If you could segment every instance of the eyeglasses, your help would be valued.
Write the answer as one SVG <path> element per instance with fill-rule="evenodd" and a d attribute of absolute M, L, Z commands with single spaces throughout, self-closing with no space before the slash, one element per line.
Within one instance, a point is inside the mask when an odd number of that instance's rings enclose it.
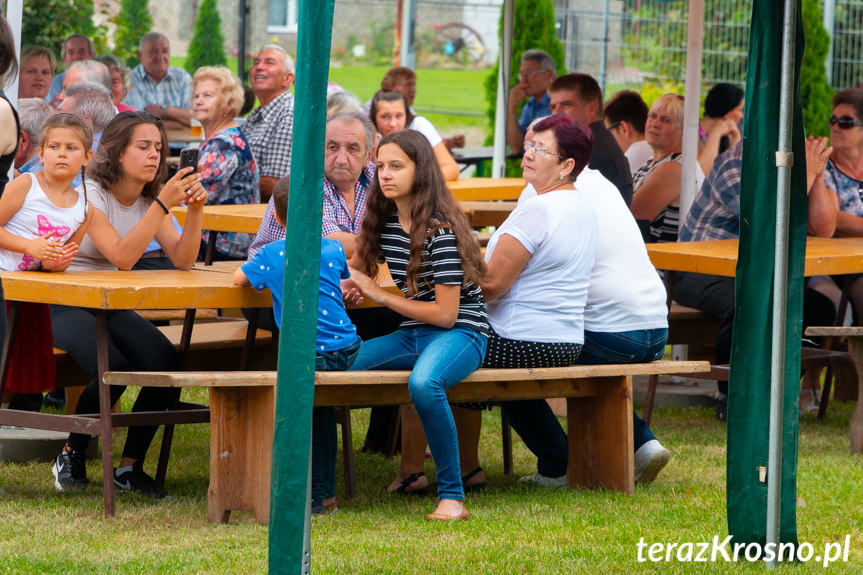
<path fill-rule="evenodd" d="M 517 76 L 521 79 L 526 79 L 538 74 L 542 73 L 546 70 L 542 69 L 537 69 L 539 70 L 535 70 L 523 72 L 520 71 Z"/>
<path fill-rule="evenodd" d="M 831 116 L 829 120 L 829 126 L 838 126 L 839 129 L 844 130 L 849 130 L 855 127 L 863 126 L 863 122 L 860 122 L 849 116 L 843 116 L 838 118 L 835 116 Z"/>
<path fill-rule="evenodd" d="M 544 157 L 555 156 L 559 158 L 563 159 L 563 156 L 552 152 L 542 145 L 538 144 L 534 144 L 533 142 L 525 141 L 523 147 L 525 153 L 529 153 L 532 149 L 536 155 Z"/>
<path fill-rule="evenodd" d="M 620 122 L 615 122 L 608 126 L 607 125 L 607 130 L 611 131 L 612 130 L 616 128 L 620 125 Z"/>

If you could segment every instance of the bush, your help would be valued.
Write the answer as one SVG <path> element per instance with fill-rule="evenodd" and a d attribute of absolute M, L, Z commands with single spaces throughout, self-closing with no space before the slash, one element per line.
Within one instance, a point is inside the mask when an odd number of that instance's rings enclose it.
<path fill-rule="evenodd" d="M 522 53 L 529 49 L 539 49 L 548 53 L 556 61 L 558 74 L 565 73 L 563 45 L 557 36 L 553 0 L 520 0 L 515 3 L 510 85 L 508 91 L 518 83 L 518 73 Z M 499 62 L 492 69 L 484 83 L 488 106 L 487 113 L 491 128 L 486 141 L 486 146 L 494 142 L 494 129 L 499 66 Z M 521 176 L 518 160 L 508 160 L 507 165 L 507 175 Z M 503 11 L 499 26 L 499 37 L 503 39 Z"/>
<path fill-rule="evenodd" d="M 831 102 L 834 92 L 827 80 L 825 64 L 831 40 L 823 25 L 821 8 L 819 0 L 802 0 L 802 16 L 805 42 L 800 77 L 800 94 L 803 111 L 804 126 L 807 135 L 822 136 L 830 135 L 828 121 L 832 111 Z"/>
<path fill-rule="evenodd" d="M 148 7 L 148 3 L 144 0 L 121 0 L 121 8 L 116 17 L 111 20 L 116 26 L 114 54 L 125 61 L 128 68 L 133 68 L 139 64 L 138 54 L 140 39 L 152 29 L 153 23 Z"/>
<path fill-rule="evenodd" d="M 221 22 L 217 7 L 216 0 L 203 0 L 200 6 L 193 37 L 189 45 L 187 58 L 184 65 L 186 71 L 192 74 L 200 67 L 204 66 L 227 65 L 224 49 L 224 40 L 221 30 Z"/>

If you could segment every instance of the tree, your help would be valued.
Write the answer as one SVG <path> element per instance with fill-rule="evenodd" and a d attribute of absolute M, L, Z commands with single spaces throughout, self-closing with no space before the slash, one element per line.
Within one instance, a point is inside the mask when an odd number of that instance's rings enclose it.
<path fill-rule="evenodd" d="M 97 27 L 93 24 L 94 4 L 93 0 L 28 0 L 23 3 L 22 45 L 38 45 L 53 49 L 57 55 L 61 55 L 63 42 L 67 36 L 73 33 L 80 33 L 89 37 L 94 43 L 97 50 L 104 48 L 107 32 L 106 27 Z"/>
<path fill-rule="evenodd" d="M 826 136 L 830 133 L 828 121 L 832 111 L 832 99 L 834 92 L 827 80 L 825 64 L 830 45 L 830 38 L 823 25 L 821 8 L 819 0 L 802 0 L 802 16 L 805 42 L 800 77 L 800 96 L 802 101 L 804 125 L 807 135 Z"/>
<path fill-rule="evenodd" d="M 514 7 L 514 19 L 510 83 L 509 90 L 519 82 L 517 76 L 523 52 L 530 49 L 539 49 L 548 53 L 556 61 L 558 74 L 565 73 L 563 45 L 557 35 L 553 0 L 517 0 Z M 499 66 L 498 62 L 486 78 L 484 84 L 488 106 L 487 113 L 491 128 L 486 144 L 493 144 Z M 517 160 L 509 160 L 507 164 L 507 175 L 520 175 Z M 501 12 L 498 37 L 503 38 L 503 12 Z"/>
<path fill-rule="evenodd" d="M 153 26 L 152 18 L 149 12 L 147 0 L 121 0 L 121 8 L 116 17 L 111 20 L 116 26 L 114 54 L 125 61 L 130 68 L 134 68 L 139 62 L 137 54 L 141 37 L 150 31 Z"/>
<path fill-rule="evenodd" d="M 184 67 L 191 75 L 200 67 L 204 66 L 227 65 L 224 49 L 224 39 L 221 32 L 221 22 L 217 7 L 216 0 L 203 0 L 200 6 L 193 37 L 189 45 L 187 58 Z"/>

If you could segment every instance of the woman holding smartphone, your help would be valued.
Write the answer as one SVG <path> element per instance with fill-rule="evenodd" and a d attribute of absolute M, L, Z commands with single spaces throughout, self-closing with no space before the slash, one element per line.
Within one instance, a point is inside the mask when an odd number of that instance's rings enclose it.
<path fill-rule="evenodd" d="M 200 244 L 203 206 L 208 196 L 191 168 L 182 169 L 165 183 L 168 141 L 160 120 L 145 112 L 124 112 L 117 115 L 105 129 L 94 159 L 87 169 L 86 187 L 93 212 L 87 234 L 68 270 L 130 270 L 154 238 L 178 269 L 189 269 L 195 262 Z M 171 371 L 179 368 L 179 356 L 173 345 L 156 327 L 132 310 L 114 310 L 107 313 L 109 364 L 110 371 Z M 97 413 L 99 398 L 97 381 L 96 316 L 90 309 L 52 304 L 51 315 L 55 346 L 66 351 L 78 366 L 93 377 L 78 401 L 76 414 Z M 136 491 L 160 498 L 167 495 L 143 470 L 143 462 L 158 426 L 132 426 L 129 430 L 121 460 L 115 472 L 115 484 L 119 489 Z M 72 433 L 54 464 L 55 487 L 60 490 L 85 488 L 88 484 L 85 471 L 85 452 L 90 435 Z M 171 406 L 172 394 L 168 389 L 142 387 L 132 411 L 161 411 Z M 189 213 L 181 236 L 173 227 L 170 208 L 186 201 Z M 111 402 L 115 403 L 126 389 L 120 386 L 111 386 Z"/>

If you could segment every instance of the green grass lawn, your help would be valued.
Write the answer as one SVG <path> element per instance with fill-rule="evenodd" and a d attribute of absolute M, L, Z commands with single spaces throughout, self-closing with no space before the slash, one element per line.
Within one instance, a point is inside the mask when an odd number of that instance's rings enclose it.
<path fill-rule="evenodd" d="M 637 563 L 635 547 L 642 536 L 648 542 L 708 541 L 725 535 L 725 427 L 706 409 L 666 409 L 655 411 L 653 429 L 674 455 L 669 465 L 652 486 L 639 486 L 631 497 L 602 490 L 572 491 L 518 485 L 516 476 L 534 472 L 534 460 L 517 438 L 515 442 L 515 477 L 502 475 L 499 411 L 485 413 L 480 457 L 490 481 L 485 491 L 469 495 L 470 521 L 446 524 L 425 522 L 423 517 L 435 507 L 434 497 L 390 496 L 382 490 L 396 472 L 398 461 L 357 452 L 358 497 L 330 516 L 313 518 L 312 563 L 314 573 L 533 573 L 578 574 L 763 572 L 763 564 Z M 263 573 L 267 566 L 267 529 L 256 524 L 250 513 L 234 513 L 228 525 L 210 525 L 205 518 L 208 471 L 208 426 L 198 425 L 178 428 L 166 487 L 175 497 L 159 502 L 125 494 L 118 496 L 116 519 L 103 519 L 99 462 L 87 465 L 92 484 L 86 493 L 57 494 L 48 464 L 0 464 L 0 484 L 6 493 L 0 497 L 0 573 L 109 573 L 114 574 Z M 798 529 L 800 541 L 812 543 L 818 552 L 826 542 L 838 542 L 850 533 L 850 563 L 832 563 L 830 573 L 860 573 L 863 568 L 863 469 L 860 458 L 848 456 L 848 422 L 854 404 L 833 403 L 826 422 L 807 417 L 801 424 L 798 481 Z M 354 410 L 354 445 L 360 446 L 369 411 Z M 779 573 L 823 573 L 820 563 L 781 566 Z M 152 470 L 158 455 L 153 449 L 147 467 Z M 337 493 L 342 496 L 341 473 Z"/>

